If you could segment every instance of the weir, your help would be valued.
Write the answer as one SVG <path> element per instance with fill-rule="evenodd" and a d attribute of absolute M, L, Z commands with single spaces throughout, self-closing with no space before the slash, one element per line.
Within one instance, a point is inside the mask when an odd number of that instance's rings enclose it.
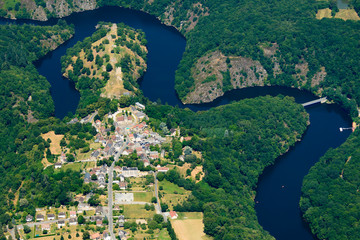
<path fill-rule="evenodd" d="M 318 103 L 325 103 L 327 99 L 328 98 L 325 97 L 315 100 L 304 103 L 301 105 L 305 107 L 308 106 Z"/>

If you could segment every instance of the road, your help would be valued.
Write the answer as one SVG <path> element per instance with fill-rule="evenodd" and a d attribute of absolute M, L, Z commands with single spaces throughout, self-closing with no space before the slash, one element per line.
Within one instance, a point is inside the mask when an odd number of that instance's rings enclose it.
<path fill-rule="evenodd" d="M 155 188 L 155 194 L 157 201 L 157 203 L 155 205 L 155 209 L 157 214 L 162 214 L 161 208 L 160 205 L 160 201 L 158 191 L 158 181 L 156 176 L 157 174 L 157 172 L 154 172 L 154 176 Z"/>
<path fill-rule="evenodd" d="M 110 235 L 112 240 L 115 240 L 115 236 L 113 232 L 113 191 L 112 187 L 113 179 L 113 175 L 115 163 L 119 158 L 121 154 L 124 150 L 127 145 L 128 142 L 126 141 L 118 152 L 119 153 L 115 155 L 114 160 L 108 171 L 109 171 L 108 186 L 108 207 L 109 211 L 108 211 L 109 231 Z"/>
<path fill-rule="evenodd" d="M 113 178 L 113 174 L 115 163 L 115 161 L 113 161 L 113 162 L 109 169 L 108 189 L 108 206 L 109 210 L 108 214 L 109 228 L 109 233 L 111 237 L 112 240 L 115 240 L 115 237 L 113 231 L 113 192 L 112 188 Z"/>

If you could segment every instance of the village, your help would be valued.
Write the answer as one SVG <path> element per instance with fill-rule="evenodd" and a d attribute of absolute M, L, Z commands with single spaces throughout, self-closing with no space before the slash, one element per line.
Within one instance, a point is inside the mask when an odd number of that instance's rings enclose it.
<path fill-rule="evenodd" d="M 71 120 L 68 124 L 83 123 L 91 123 L 98 133 L 92 141 L 90 151 L 85 154 L 76 154 L 74 162 L 68 162 L 66 149 L 62 151 L 53 167 L 58 171 L 68 168 L 82 170 L 84 184 L 88 184 L 94 189 L 85 195 L 81 194 L 72 196 L 76 206 L 49 207 L 37 209 L 35 216 L 29 215 L 15 223 L 16 228 L 9 231 L 14 236 L 19 234 L 21 239 L 28 239 L 42 237 L 41 239 L 61 239 L 65 238 L 80 239 L 171 239 L 165 227 L 167 221 L 179 218 L 189 221 L 194 219 L 203 230 L 202 213 L 184 215 L 173 210 L 174 205 L 186 201 L 191 192 L 165 180 L 159 182 L 156 174 L 164 174 L 175 166 L 166 159 L 167 152 L 161 148 L 162 144 L 170 144 L 172 138 L 176 137 L 182 141 L 191 140 L 191 137 L 180 137 L 180 129 L 170 129 L 167 136 L 162 136 L 151 129 L 146 122 L 148 118 L 144 112 L 145 106 L 139 103 L 124 109 L 119 108 L 117 112 L 105 115 L 103 119 L 96 119 L 96 112 L 80 120 L 76 118 Z M 203 177 L 202 167 L 197 167 L 186 177 L 199 180 Z M 191 153 L 191 147 L 185 147 L 183 154 L 178 158 L 184 162 L 184 155 Z M 132 166 L 126 166 L 124 159 L 135 159 L 136 163 L 132 162 Z M 179 169 L 185 175 L 186 169 L 189 173 L 190 163 Z M 202 236 L 203 231 L 199 231 Z"/>

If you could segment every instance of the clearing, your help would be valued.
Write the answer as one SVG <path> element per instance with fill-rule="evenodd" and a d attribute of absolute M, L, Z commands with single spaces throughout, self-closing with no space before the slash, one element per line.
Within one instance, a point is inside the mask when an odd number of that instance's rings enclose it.
<path fill-rule="evenodd" d="M 339 12 L 336 13 L 335 18 L 339 18 L 345 20 L 360 20 L 360 18 L 354 9 L 339 9 Z M 316 15 L 317 20 L 318 19 L 327 18 L 333 18 L 331 15 L 331 10 L 328 8 L 324 9 L 319 9 Z"/>
<path fill-rule="evenodd" d="M 50 150 L 52 154 L 56 155 L 60 155 L 61 153 L 61 149 L 60 142 L 64 136 L 65 135 L 61 135 L 63 134 L 56 135 L 54 131 L 51 131 L 45 134 L 41 134 L 41 136 L 46 142 L 48 138 L 49 139 L 51 140 L 50 146 Z"/>

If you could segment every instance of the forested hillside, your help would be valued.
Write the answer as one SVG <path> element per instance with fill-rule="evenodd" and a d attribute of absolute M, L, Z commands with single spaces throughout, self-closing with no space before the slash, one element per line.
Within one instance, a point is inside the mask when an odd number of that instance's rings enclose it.
<path fill-rule="evenodd" d="M 301 209 L 304 213 L 304 217 L 309 223 L 313 231 L 319 239 L 327 239 L 331 240 L 340 239 L 347 239 L 351 240 L 360 239 L 359 233 L 360 227 L 358 223 L 359 219 L 360 197 L 359 193 L 360 179 L 360 152 L 359 129 L 349 137 L 345 143 L 338 148 L 328 151 L 320 160 L 316 165 L 312 167 L 309 173 L 304 180 L 302 190 L 302 197 L 300 203 Z"/>
<path fill-rule="evenodd" d="M 139 87 L 137 80 L 142 76 L 146 69 L 146 58 L 147 54 L 145 34 L 140 30 L 136 30 L 122 24 L 102 23 L 98 25 L 98 30 L 91 36 L 76 44 L 74 47 L 67 49 L 67 54 L 62 57 L 62 73 L 71 81 L 75 83 L 75 87 L 80 91 L 81 97 L 81 106 L 86 106 L 96 103 L 100 97 L 114 99 L 118 99 L 122 96 L 140 95 Z"/>
<path fill-rule="evenodd" d="M 300 139 L 308 124 L 308 115 L 301 106 L 296 104 L 291 97 L 260 97 L 259 98 L 246 100 L 202 112 L 195 113 L 189 110 L 183 110 L 169 106 L 160 106 L 154 105 L 148 106 L 146 111 L 155 127 L 160 128 L 161 122 L 166 123 L 169 128 L 179 125 L 182 133 L 192 135 L 190 146 L 195 150 L 202 152 L 204 158 L 205 180 L 191 187 L 193 196 L 187 203 L 174 207 L 178 211 L 204 211 L 205 232 L 217 239 L 273 239 L 270 235 L 261 228 L 257 221 L 254 205 L 255 190 L 259 176 L 265 167 L 273 164 L 276 158 L 287 151 L 291 145 Z"/>
<path fill-rule="evenodd" d="M 51 170 L 43 171 L 42 160 L 45 152 L 49 147 L 49 143 L 42 138 L 40 134 L 51 130 L 66 132 L 70 131 L 70 127 L 66 126 L 60 120 L 49 118 L 54 112 L 54 106 L 49 92 L 50 85 L 45 78 L 39 75 L 32 63 L 34 61 L 70 38 L 74 32 L 73 28 L 61 21 L 58 25 L 51 27 L 45 27 L 26 25 L 0 25 L 0 48 L 1 69 L 0 76 L 0 166 L 1 177 L 0 182 L 0 224 L 7 224 L 16 211 L 24 211 L 25 217 L 28 213 L 34 215 L 36 206 L 52 205 L 56 203 L 69 204 L 69 191 L 81 191 L 82 183 L 79 172 L 55 173 Z M 4 239 L 1 226 L 0 238 Z"/>
<path fill-rule="evenodd" d="M 158 17 L 164 22 L 174 26 L 187 36 L 187 47 L 176 75 L 176 90 L 180 98 L 187 103 L 196 103 L 210 101 L 231 89 L 257 85 L 283 85 L 308 89 L 320 95 L 326 95 L 340 103 L 355 116 L 357 112 L 356 107 L 360 101 L 359 84 L 360 72 L 359 65 L 354 63 L 359 62 L 359 49 L 357 40 L 360 34 L 358 22 L 335 19 L 327 19 L 317 20 L 315 16 L 319 8 L 333 7 L 333 1 L 315 1 L 311 0 L 301 1 L 292 0 L 264 1 L 257 0 L 243 1 L 230 0 L 226 1 L 213 0 L 209 1 L 188 0 L 184 1 L 166 0 L 144 1 L 130 1 L 98 0 L 79 3 L 75 1 L 64 1 L 60 12 L 57 4 L 51 7 L 43 5 L 46 2 L 36 1 L 37 9 L 21 1 L 16 1 L 13 5 L 9 3 L 2 5 L 3 15 L 14 16 L 19 13 L 19 17 L 38 17 L 36 13 L 45 8 L 44 15 L 61 17 L 69 14 L 73 11 L 78 11 L 89 9 L 111 5 L 127 7 L 146 11 Z M 221 67 L 212 65 L 208 62 L 204 62 L 204 67 L 200 69 L 196 67 L 196 62 L 202 57 L 217 50 L 229 59 Z M 197 73 L 202 71 L 207 77 L 216 76 L 213 82 L 199 78 Z M 245 63 L 238 64 L 231 61 L 234 57 L 241 57 L 246 58 Z M 251 61 L 258 61 L 263 70 L 258 70 Z M 352 4 L 357 8 L 358 3 L 352 0 Z M 20 15 L 25 11 L 28 15 Z M 266 75 L 261 74 L 265 69 Z M 64 7 L 69 9 L 64 11 Z"/>
<path fill-rule="evenodd" d="M 175 26 L 187 39 L 187 46 L 176 75 L 175 87 L 180 98 L 187 103 L 206 101 L 206 96 L 216 93 L 210 100 L 231 89 L 256 85 L 283 85 L 307 89 L 339 103 L 355 117 L 360 100 L 360 30 L 359 22 L 330 19 L 316 20 L 315 15 L 318 9 L 332 7 L 328 1 L 296 0 L 261 1 L 257 0 L 207 0 L 159 0 L 149 1 L 103 0 L 69 1 L 61 0 L 47 5 L 50 1 L 9 0 L 0 5 L 0 16 L 46 20 L 51 17 L 64 17 L 75 11 L 88 10 L 110 5 L 127 7 L 145 11 L 158 17 L 165 23 Z M 270 238 L 257 223 L 253 205 L 254 189 L 259 175 L 264 167 L 270 164 L 295 141 L 295 132 L 301 134 L 305 128 L 306 117 L 298 113 L 303 110 L 286 100 L 270 100 L 260 99 L 243 103 L 244 107 L 234 105 L 196 114 L 167 106 L 152 106 L 147 111 L 157 125 L 163 120 L 170 128 L 180 124 L 186 132 L 194 136 L 190 146 L 206 153 L 204 167 L 207 173 L 205 182 L 195 185 L 192 190 L 195 197 L 183 206 L 178 206 L 179 210 L 201 210 L 205 212 L 205 228 L 207 233 L 219 239 L 235 239 L 239 236 L 250 239 Z M 22 182 L 24 187 L 20 196 L 28 201 L 24 209 L 29 212 L 33 211 L 35 205 L 45 204 L 43 189 L 57 189 L 49 194 L 55 198 L 46 203 L 68 203 L 65 189 L 60 181 L 73 186 L 72 190 L 80 191 L 81 185 L 68 183 L 65 174 L 54 176 L 50 169 L 44 176 L 40 162 L 47 145 L 39 134 L 55 128 L 64 132 L 71 131 L 56 120 L 41 121 L 53 113 L 54 109 L 49 92 L 49 85 L 43 77 L 39 76 L 31 62 L 37 59 L 70 37 L 74 30 L 60 21 L 59 26 L 49 27 L 19 26 L 1 26 L 0 45 L 1 80 L 0 137 L 1 141 L 0 152 L 1 171 L 6 175 L 0 180 L 1 192 L 0 220 L 5 224 L 9 219 L 5 213 L 14 208 L 13 200 Z M 313 230 L 320 238 L 341 239 L 352 239 L 358 228 L 357 204 L 356 167 L 356 148 L 359 137 L 356 132 L 341 148 L 329 152 L 311 172 L 304 182 L 303 195 L 301 202 L 302 209 Z M 82 117 L 98 108 L 101 116 L 119 104 L 127 104 L 135 99 L 122 98 L 118 102 L 99 98 L 88 92 L 80 102 L 78 113 Z M 359 11 L 359 1 L 352 0 L 351 4 Z M 221 64 L 213 65 L 212 60 L 218 56 Z M 79 179 L 78 173 L 69 173 L 73 180 Z M 288 116 L 283 116 L 283 111 L 289 111 Z M 30 193 L 31 188 L 40 190 Z M 200 98 L 194 99 L 192 93 Z M 286 118 L 279 122 L 274 120 Z"/>

